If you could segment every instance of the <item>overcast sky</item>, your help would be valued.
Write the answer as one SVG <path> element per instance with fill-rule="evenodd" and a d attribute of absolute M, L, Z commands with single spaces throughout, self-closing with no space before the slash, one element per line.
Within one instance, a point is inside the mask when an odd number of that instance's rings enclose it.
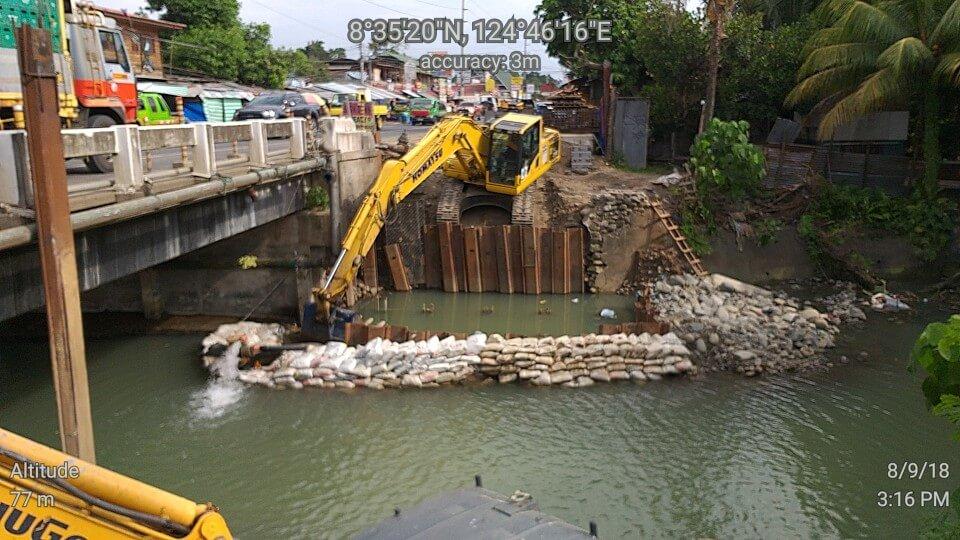
<path fill-rule="evenodd" d="M 271 25 L 274 45 L 297 48 L 312 40 L 322 40 L 328 48 L 345 47 L 349 57 L 357 57 L 358 49 L 346 39 L 347 23 L 351 18 L 430 18 L 439 17 L 460 18 L 460 0 L 286 0 L 279 2 L 272 0 L 241 0 L 241 18 L 246 22 L 265 22 Z M 481 18 L 532 18 L 538 0 L 465 0 L 468 34 L 471 20 Z M 465 48 L 465 54 L 507 54 L 514 50 L 523 50 L 522 39 L 515 44 L 474 44 L 472 40 Z M 527 53 L 541 55 L 543 71 L 559 79 L 563 77 L 563 70 L 556 60 L 547 56 L 543 45 L 527 43 Z M 431 45 L 411 44 L 401 49 L 408 55 L 417 57 L 428 52 L 445 50 L 451 53 L 459 53 L 459 46 L 437 42 Z M 97 4 L 133 12 L 145 4 L 144 0 L 97 0 Z"/>

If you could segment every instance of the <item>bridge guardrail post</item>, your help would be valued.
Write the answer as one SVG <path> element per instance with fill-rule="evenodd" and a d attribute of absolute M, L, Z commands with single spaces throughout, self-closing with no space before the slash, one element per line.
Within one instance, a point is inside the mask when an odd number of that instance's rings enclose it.
<path fill-rule="evenodd" d="M 216 164 L 213 143 L 213 139 L 210 135 L 210 127 L 208 123 L 198 123 L 192 125 L 194 132 L 194 141 L 192 161 L 193 175 L 205 178 L 211 178 L 216 171 Z"/>
<path fill-rule="evenodd" d="M 306 154 L 306 129 L 305 131 L 306 119 L 294 118 L 291 125 L 290 152 L 292 159 L 297 160 L 303 159 Z"/>
<path fill-rule="evenodd" d="M 114 162 L 114 187 L 117 191 L 130 192 L 143 188 L 143 171 L 139 132 L 139 127 L 135 125 L 114 126 L 117 153 Z"/>
<path fill-rule="evenodd" d="M 266 126 L 262 120 L 252 120 L 250 124 L 251 135 L 249 157 L 251 165 L 263 167 L 267 165 L 267 143 L 268 139 L 266 130 Z"/>
<path fill-rule="evenodd" d="M 21 130 L 0 131 L 0 202 L 28 209 L 34 208 L 33 188 L 27 161 L 27 149 L 26 132 Z"/>

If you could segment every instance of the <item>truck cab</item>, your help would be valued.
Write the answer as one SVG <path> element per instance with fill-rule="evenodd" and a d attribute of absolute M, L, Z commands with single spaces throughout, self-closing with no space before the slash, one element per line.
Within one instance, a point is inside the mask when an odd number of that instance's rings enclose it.
<path fill-rule="evenodd" d="M 167 103 L 160 94 L 154 93 L 140 93 L 138 97 L 137 122 L 141 126 L 174 124 L 179 122 L 173 117 Z"/>

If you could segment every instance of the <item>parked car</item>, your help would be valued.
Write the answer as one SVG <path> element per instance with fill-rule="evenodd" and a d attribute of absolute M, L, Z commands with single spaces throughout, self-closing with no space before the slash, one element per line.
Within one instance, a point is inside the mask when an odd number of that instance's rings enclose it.
<path fill-rule="evenodd" d="M 140 93 L 138 96 L 137 119 L 137 123 L 142 126 L 174 124 L 178 123 L 178 119 L 173 117 L 168 105 L 162 96 L 156 93 Z"/>
<path fill-rule="evenodd" d="M 416 98 L 410 101 L 410 109 L 411 119 L 413 124 L 435 124 L 446 112 L 442 104 L 437 100 L 429 98 Z"/>
<path fill-rule="evenodd" d="M 288 91 L 280 91 L 278 92 L 264 92 L 245 105 L 234 114 L 233 120 L 271 119 L 295 117 L 301 117 L 310 120 L 317 121 L 323 114 L 322 106 L 308 101 L 300 93 Z"/>

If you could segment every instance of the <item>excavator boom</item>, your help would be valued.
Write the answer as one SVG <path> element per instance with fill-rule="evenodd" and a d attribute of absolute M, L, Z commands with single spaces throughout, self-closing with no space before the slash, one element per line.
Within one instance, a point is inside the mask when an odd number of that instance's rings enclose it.
<path fill-rule="evenodd" d="M 400 159 L 385 161 L 378 177 L 368 191 L 343 238 L 339 255 L 322 286 L 313 291 L 319 303 L 318 314 L 323 321 L 330 322 L 332 300 L 344 292 L 354 279 L 359 265 L 374 243 L 389 211 L 442 166 L 447 175 L 465 182 L 482 185 L 487 191 L 514 196 L 519 195 L 560 160 L 560 139 L 558 131 L 544 128 L 541 117 L 511 113 L 502 117 L 489 126 L 479 124 L 468 117 L 446 116 Z"/>
<path fill-rule="evenodd" d="M 377 178 L 359 207 L 341 243 L 341 251 L 323 286 L 314 291 L 319 300 L 327 302 L 342 293 L 353 280 L 359 263 L 372 246 L 383 225 L 385 217 L 392 206 L 400 202 L 448 160 L 461 153 L 463 161 L 478 164 L 478 168 L 471 173 L 475 175 L 482 175 L 480 148 L 486 128 L 469 118 L 453 116 L 444 118 L 427 133 L 417 144 L 398 160 L 389 160 L 385 162 Z"/>
<path fill-rule="evenodd" d="M 223 518 L 213 505 L 197 503 L 65 454 L 0 428 L 0 519 L 6 532 L 22 538 L 78 540 L 144 538 L 155 539 L 228 540 L 232 537 Z"/>

